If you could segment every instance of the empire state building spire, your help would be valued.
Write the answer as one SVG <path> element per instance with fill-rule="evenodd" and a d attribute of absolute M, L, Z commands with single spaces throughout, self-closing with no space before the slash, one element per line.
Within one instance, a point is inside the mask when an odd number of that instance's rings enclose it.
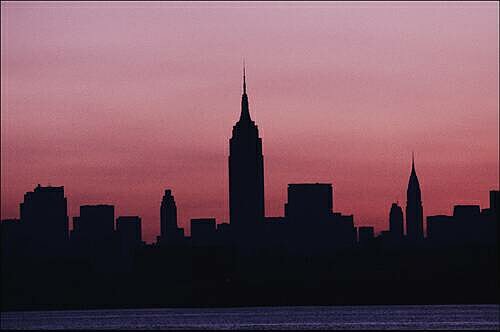
<path fill-rule="evenodd" d="M 246 95 L 246 80 L 245 65 L 243 67 L 243 94 Z"/>
<path fill-rule="evenodd" d="M 247 93 L 246 88 L 246 73 L 245 66 L 243 66 L 243 89 L 240 118 L 233 127 L 229 150 L 229 201 L 230 223 L 241 241 L 254 240 L 253 236 L 249 235 L 257 231 L 264 219 L 264 175 L 262 145 L 262 140 L 259 136 L 258 128 L 254 121 L 250 118 Z"/>
<path fill-rule="evenodd" d="M 249 112 L 248 97 L 246 91 L 246 77 L 245 66 L 243 66 L 243 91 L 241 103 L 241 107 L 240 122 L 250 122 L 251 118 Z"/>

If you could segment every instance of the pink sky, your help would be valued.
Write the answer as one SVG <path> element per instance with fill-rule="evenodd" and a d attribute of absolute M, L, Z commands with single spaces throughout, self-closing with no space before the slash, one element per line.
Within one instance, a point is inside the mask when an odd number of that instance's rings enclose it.
<path fill-rule="evenodd" d="M 71 217 L 77 215 L 80 204 L 114 203 L 117 215 L 141 215 L 145 240 L 152 242 L 159 232 L 159 208 L 164 189 L 171 188 L 177 202 L 180 226 L 187 226 L 190 218 L 214 216 L 220 222 L 228 220 L 228 140 L 240 110 L 242 58 L 246 58 L 248 91 L 251 115 L 258 125 L 263 142 L 266 210 L 268 216 L 282 215 L 288 182 L 333 182 L 335 211 L 354 215 L 355 225 L 374 225 L 378 231 L 388 228 L 388 211 L 393 200 L 405 204 L 412 149 L 416 156 L 416 169 L 421 185 L 425 215 L 450 214 L 454 204 L 488 204 L 488 191 L 499 187 L 499 84 L 498 3 L 286 3 L 31 3 L 1 2 L 1 219 L 18 217 L 23 194 L 39 184 L 64 185 Z"/>

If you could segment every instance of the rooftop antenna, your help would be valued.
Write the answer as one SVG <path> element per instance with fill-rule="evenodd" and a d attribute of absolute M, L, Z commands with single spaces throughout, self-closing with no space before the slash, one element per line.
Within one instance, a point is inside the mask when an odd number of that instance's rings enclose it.
<path fill-rule="evenodd" d="M 243 93 L 246 94 L 246 75 L 245 64 L 245 60 L 243 57 Z"/>

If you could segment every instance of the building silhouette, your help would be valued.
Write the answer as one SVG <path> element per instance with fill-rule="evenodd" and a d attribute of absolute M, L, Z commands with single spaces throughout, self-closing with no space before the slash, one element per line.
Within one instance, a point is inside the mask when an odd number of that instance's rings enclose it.
<path fill-rule="evenodd" d="M 67 200 L 64 194 L 64 187 L 51 187 L 53 186 L 44 187 L 39 184 L 33 191 L 25 193 L 24 200 L 20 205 L 20 220 L 22 227 L 22 232 L 26 247 L 30 252 L 37 255 L 50 254 L 56 254 L 62 250 L 67 244 L 68 238 L 68 229 Z"/>
<path fill-rule="evenodd" d="M 300 184 L 289 184 L 287 191 L 287 201 L 284 208 L 285 212 L 285 227 L 289 243 L 294 244 L 292 250 L 296 250 L 299 253 L 307 253 L 310 251 L 316 251 L 327 250 L 334 242 L 332 238 L 335 234 L 334 230 L 329 228 L 334 226 L 330 219 L 333 214 L 333 210 L 332 185 L 323 183 L 302 183 Z M 330 238 L 328 242 L 325 236 Z"/>
<path fill-rule="evenodd" d="M 474 243 L 482 241 L 487 235 L 484 228 L 484 221 L 481 215 L 481 210 L 479 205 L 455 205 L 453 211 L 453 216 L 455 224 L 456 234 L 457 240 L 462 243 Z"/>
<path fill-rule="evenodd" d="M 427 216 L 427 238 L 433 245 L 442 246 L 483 245 L 491 245 L 497 242 L 497 236 L 498 214 L 495 208 L 495 191 L 490 191 L 490 207 L 481 210 L 479 205 L 455 205 L 453 209 L 453 216 L 443 215 Z"/>
<path fill-rule="evenodd" d="M 491 212 L 497 215 L 498 215 L 500 203 L 500 191 L 498 190 L 491 190 L 489 194 L 490 201 L 490 205 L 489 210 L 490 208 Z"/>
<path fill-rule="evenodd" d="M 226 222 L 222 222 L 224 223 L 217 224 L 216 227 L 217 236 L 217 240 L 220 244 L 228 246 L 231 245 L 233 237 L 232 233 L 232 229 L 230 224 Z"/>
<path fill-rule="evenodd" d="M 488 231 L 488 237 L 489 243 L 498 243 L 498 224 L 500 216 L 499 206 L 500 206 L 500 190 L 491 190 L 489 194 L 489 208 L 481 210 L 481 214 L 486 222 L 490 225 Z"/>
<path fill-rule="evenodd" d="M 80 206 L 80 216 L 74 217 L 73 220 L 73 229 L 71 235 L 71 240 L 77 251 L 83 254 L 87 254 L 96 255 L 104 251 L 108 251 L 113 248 L 116 240 L 114 222 L 115 224 L 114 211 L 114 205 L 101 204 L 99 205 L 84 205 Z"/>
<path fill-rule="evenodd" d="M 334 248 L 348 248 L 354 246 L 356 242 L 356 229 L 354 226 L 354 215 L 344 215 L 339 212 L 334 212 L 330 218 L 330 232 L 327 237 L 331 241 Z"/>
<path fill-rule="evenodd" d="M 453 216 L 444 215 L 428 216 L 427 221 L 428 234 L 427 239 L 435 246 L 452 246 L 475 245 L 492 245 L 497 243 L 498 239 L 498 215 L 499 191 L 493 189 L 490 193 L 490 198 L 489 207 L 482 209 L 477 205 L 455 205 L 453 209 Z"/>
<path fill-rule="evenodd" d="M 370 226 L 360 226 L 358 229 L 358 241 L 360 245 L 367 245 L 374 241 L 374 227 Z"/>
<path fill-rule="evenodd" d="M 216 218 L 196 218 L 191 220 L 191 242 L 193 246 L 211 246 L 217 244 L 216 222 Z"/>
<path fill-rule="evenodd" d="M 412 167 L 407 190 L 406 220 L 406 233 L 408 241 L 419 241 L 423 239 L 423 210 L 421 196 L 421 192 L 418 178 L 416 174 L 414 161 L 414 157 L 412 155 Z"/>
<path fill-rule="evenodd" d="M 229 154 L 229 201 L 230 223 L 234 231 L 238 234 L 248 237 L 249 233 L 254 233 L 264 219 L 264 174 L 262 148 L 262 141 L 259 135 L 257 126 L 250 116 L 249 109 L 248 98 L 246 90 L 246 77 L 244 68 L 243 75 L 243 91 L 241 103 L 241 113 L 238 122 L 233 126 L 232 135 L 230 139 Z"/>
<path fill-rule="evenodd" d="M 298 184 L 289 184 L 287 202 L 285 205 L 285 219 L 274 218 L 274 223 L 271 218 L 267 218 L 266 227 L 269 231 L 274 229 L 274 239 L 279 237 L 275 234 L 279 232 L 286 234 L 288 246 L 301 252 L 329 250 L 337 248 L 354 246 L 356 239 L 356 235 L 352 215 L 346 216 L 333 211 L 333 193 L 332 184 L 324 183 L 302 183 Z"/>
<path fill-rule="evenodd" d="M 5 219 L 0 221 L 1 247 L 1 254 L 2 260 L 7 259 L 17 253 L 24 246 L 23 240 L 21 223 L 19 219 Z"/>
<path fill-rule="evenodd" d="M 178 227 L 177 220 L 177 209 L 175 200 L 170 189 L 166 189 L 163 197 L 161 202 L 160 211 L 160 235 L 158 238 L 158 243 L 166 245 L 177 244 L 183 239 L 184 235 L 183 229 Z"/>
<path fill-rule="evenodd" d="M 116 219 L 116 233 L 121 247 L 123 251 L 129 252 L 136 248 L 142 244 L 142 224 L 140 216 L 121 216 Z"/>
<path fill-rule="evenodd" d="M 426 220 L 427 220 L 427 239 L 435 243 L 439 243 L 443 245 L 448 245 L 458 240 L 458 239 L 455 233 L 455 225 L 453 216 L 443 215 L 435 215 L 433 216 L 428 216 Z"/>
<path fill-rule="evenodd" d="M 403 226 L 403 213 L 402 209 L 397 203 L 393 203 L 390 210 L 389 217 L 389 230 L 390 238 L 395 240 L 400 239 L 402 239 L 404 235 Z"/>
<path fill-rule="evenodd" d="M 300 184 L 288 184 L 288 200 L 285 206 L 285 217 L 289 223 L 295 225 L 300 224 L 304 227 L 314 227 L 314 223 L 318 223 L 323 222 L 331 216 L 333 209 L 333 192 L 331 184 L 319 183 L 310 184 L 308 183 L 304 183 Z"/>

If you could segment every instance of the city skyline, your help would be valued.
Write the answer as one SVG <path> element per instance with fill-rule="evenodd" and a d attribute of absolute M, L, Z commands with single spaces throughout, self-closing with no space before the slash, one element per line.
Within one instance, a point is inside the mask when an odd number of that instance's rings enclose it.
<path fill-rule="evenodd" d="M 499 89 L 499 2 L 268 2 L 0 2 L 1 7 L 1 179 L 0 234 L 2 327 L 107 328 L 341 329 L 478 328 L 498 329 L 498 225 L 500 212 Z"/>
<path fill-rule="evenodd" d="M 305 240 L 307 244 L 301 249 L 306 251 L 329 242 L 348 247 L 356 243 L 362 246 L 376 238 L 391 245 L 401 245 L 403 240 L 415 244 L 422 244 L 425 238 L 433 243 L 453 241 L 453 234 L 460 234 L 462 226 L 467 225 L 467 232 L 478 232 L 470 235 L 472 240 L 487 243 L 491 240 L 483 227 L 493 227 L 493 224 L 486 226 L 498 209 L 498 189 L 489 191 L 489 208 L 479 205 L 453 205 L 453 217 L 443 214 L 426 217 L 423 212 L 422 195 L 415 165 L 415 157 L 412 151 L 411 170 L 408 182 L 405 215 L 397 202 L 391 205 L 387 227 L 376 235 L 373 226 L 356 225 L 353 215 L 344 215 L 334 207 L 332 183 L 293 183 L 287 185 L 288 200 L 284 205 L 284 213 L 280 216 L 267 216 L 264 211 L 264 172 L 262 148 L 262 140 L 259 136 L 258 127 L 251 117 L 246 86 L 245 64 L 243 64 L 242 88 L 240 117 L 233 127 L 229 141 L 230 153 L 228 158 L 229 184 L 230 220 L 217 223 L 214 217 L 190 218 L 189 228 L 181 224 L 177 217 L 177 204 L 170 188 L 166 188 L 160 206 L 160 232 L 155 236 L 156 242 L 150 241 L 153 245 L 166 246 L 185 245 L 185 229 L 193 245 L 213 245 L 217 241 L 236 241 L 241 246 L 251 248 L 261 242 L 277 245 L 283 240 L 279 238 L 290 236 L 293 244 Z M 115 204 L 80 205 L 80 216 L 72 216 L 73 224 L 70 230 L 64 186 L 42 186 L 38 184 L 33 191 L 24 193 L 24 200 L 19 206 L 19 218 L 4 219 L 7 225 L 15 225 L 24 229 L 19 233 L 32 239 L 33 247 L 45 248 L 40 252 L 58 250 L 67 245 L 68 241 L 87 252 L 91 248 L 97 252 L 106 252 L 121 236 L 124 247 L 146 245 L 142 240 L 141 216 L 118 216 L 115 221 Z M 427 232 L 425 224 L 434 224 L 433 236 Z M 474 231 L 471 222 L 476 219 L 481 220 Z M 198 234 L 195 238 L 191 233 L 196 224 Z M 318 234 L 326 235 L 323 239 Z"/>
<path fill-rule="evenodd" d="M 356 226 L 373 225 L 379 231 L 386 229 L 391 203 L 398 201 L 404 206 L 411 152 L 415 151 L 425 216 L 451 213 L 452 204 L 487 204 L 488 192 L 498 187 L 498 31 L 491 28 L 499 19 L 486 4 L 466 9 L 450 5 L 427 18 L 426 33 L 413 36 L 429 9 L 414 7 L 415 15 L 402 8 L 381 8 L 374 14 L 385 17 L 392 23 L 384 25 L 382 19 L 359 26 L 345 22 L 368 14 L 366 9 L 355 15 L 346 8 L 305 8 L 301 15 L 291 7 L 280 12 L 267 7 L 264 25 L 271 35 L 258 48 L 254 41 L 261 32 L 249 21 L 257 15 L 237 6 L 221 11 L 234 14 L 233 20 L 249 15 L 241 24 L 241 54 L 207 55 L 206 60 L 179 61 L 178 54 L 159 41 L 164 37 L 185 52 L 189 48 L 164 27 L 160 15 L 140 29 L 130 28 L 130 40 L 118 35 L 123 17 L 143 19 L 142 13 L 124 9 L 110 13 L 116 25 L 99 16 L 90 20 L 106 31 L 101 37 L 84 22 L 94 13 L 92 8 L 74 9 L 55 6 L 35 10 L 27 5 L 2 3 L 2 69 L 2 98 L 2 219 L 17 218 L 22 195 L 39 183 L 65 186 L 69 216 L 78 216 L 78 206 L 88 204 L 113 204 L 117 215 L 140 215 L 145 240 L 152 242 L 159 233 L 159 205 L 165 189 L 170 188 L 176 198 L 180 226 L 188 230 L 191 218 L 215 217 L 218 223 L 229 221 L 227 157 L 230 129 L 238 117 L 241 58 L 246 57 L 252 118 L 258 123 L 263 145 L 265 184 L 265 210 L 267 216 L 283 216 L 287 184 L 301 182 L 333 182 L 335 210 L 354 215 Z M 288 15 L 296 17 L 301 30 L 314 17 L 322 18 L 299 36 L 303 38 L 317 34 L 320 40 L 327 40 L 329 27 L 338 33 L 334 39 L 345 42 L 327 48 L 309 41 L 313 53 L 309 54 L 293 49 L 293 27 L 281 20 Z M 177 9 L 164 4 L 159 11 L 167 16 L 172 11 L 199 27 L 206 23 L 218 33 L 215 39 L 225 47 L 233 47 L 238 43 L 221 32 L 214 13 L 202 19 L 197 8 Z M 142 50 L 126 56 L 137 58 L 129 66 L 123 56 L 103 47 L 99 54 L 92 52 L 113 37 L 120 52 L 137 42 Z M 282 46 L 295 50 L 288 55 L 270 43 L 273 36 L 282 38 Z M 407 51 L 387 48 L 387 41 L 406 42 Z M 329 21 L 334 18 L 344 19 L 340 22 L 352 30 L 350 36 Z M 32 18 L 33 26 L 19 26 L 12 17 Z M 190 26 L 178 23 L 177 33 L 198 34 Z M 381 34 L 372 42 L 363 37 L 371 27 Z M 427 53 L 409 54 L 425 43 Z M 40 49 L 41 62 L 31 55 L 31 49 Z M 402 61 L 391 67 L 391 60 L 397 53 Z M 70 40 L 71 32 L 81 36 L 79 43 Z M 465 36 L 461 43 L 452 37 L 459 32 Z M 100 70 L 113 76 L 103 82 Z M 387 29 L 393 22 L 398 27 L 394 33 Z M 152 11 L 153 5 L 144 5 L 143 11 Z M 258 54 L 263 46 L 270 47 L 266 53 Z M 118 65 L 109 61 L 114 53 Z M 68 84 L 70 76 L 75 80 L 74 85 Z M 361 97 L 352 91 L 365 91 Z M 64 26 L 69 34 L 59 33 Z M 96 10 L 107 11 L 96 4 Z"/>

